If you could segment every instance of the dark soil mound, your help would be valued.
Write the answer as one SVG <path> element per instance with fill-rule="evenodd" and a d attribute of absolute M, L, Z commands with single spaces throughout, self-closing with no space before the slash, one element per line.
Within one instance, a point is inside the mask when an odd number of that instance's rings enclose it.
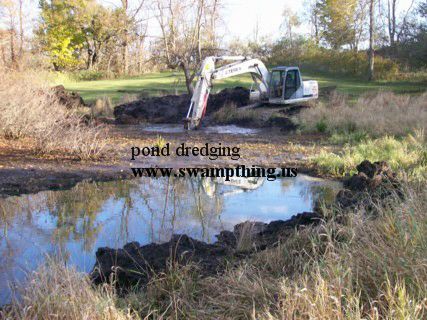
<path fill-rule="evenodd" d="M 339 192 L 336 199 L 337 204 L 344 208 L 349 207 L 353 207 L 363 203 L 366 198 L 364 194 L 368 193 L 372 199 L 383 199 L 391 194 L 396 192 L 399 194 L 400 185 L 396 177 L 396 175 L 391 169 L 387 163 L 383 161 L 371 163 L 370 161 L 364 159 L 356 168 L 359 172 L 348 179 L 344 181 L 344 189 Z"/>
<path fill-rule="evenodd" d="M 70 92 L 66 91 L 63 85 L 59 85 L 52 88 L 54 95 L 58 98 L 60 103 L 64 105 L 69 109 L 71 109 L 83 107 L 87 107 L 82 98 L 78 93 L 74 92 Z"/>
<path fill-rule="evenodd" d="M 137 242 L 132 242 L 125 245 L 123 249 L 99 248 L 96 253 L 96 263 L 91 275 L 94 282 L 99 283 L 107 281 L 114 272 L 120 287 L 126 288 L 133 285 L 146 283 L 151 274 L 165 271 L 171 262 L 183 265 L 193 262 L 197 263 L 201 275 L 214 275 L 225 267 L 226 257 L 242 258 L 253 252 L 253 249 L 261 250 L 275 245 L 279 239 L 293 231 L 295 227 L 319 222 L 319 215 L 310 211 L 297 215 L 286 221 L 275 221 L 268 224 L 257 222 L 247 222 L 236 225 L 233 231 L 223 231 L 218 236 L 218 241 L 212 245 L 191 238 L 186 235 L 174 235 L 170 241 L 160 244 L 150 244 L 142 246 Z M 248 245 L 243 252 L 237 247 L 243 237 L 248 241 Z"/>
<path fill-rule="evenodd" d="M 156 123 L 180 123 L 187 113 L 190 103 L 191 97 L 187 94 L 181 95 L 168 95 L 160 97 L 144 98 L 140 100 L 117 106 L 114 110 L 114 115 L 118 123 L 125 124 L 131 124 L 147 122 Z M 209 114 L 218 110 L 228 104 L 234 104 L 238 107 L 244 106 L 249 103 L 249 91 L 241 87 L 237 87 L 232 89 L 225 89 L 216 94 L 211 94 L 209 97 L 206 114 Z"/>

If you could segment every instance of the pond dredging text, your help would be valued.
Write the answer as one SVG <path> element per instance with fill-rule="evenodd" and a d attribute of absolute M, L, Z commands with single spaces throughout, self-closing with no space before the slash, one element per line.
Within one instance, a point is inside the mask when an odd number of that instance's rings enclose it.
<path fill-rule="evenodd" d="M 171 168 L 147 167 L 132 167 L 131 170 L 135 178 L 144 176 L 151 177 L 175 177 L 179 178 L 190 177 L 213 178 L 224 178 L 226 182 L 233 178 L 267 178 L 268 181 L 273 181 L 278 178 L 289 177 L 296 177 L 298 172 L 297 168 L 265 168 L 253 165 L 252 166 L 238 165 L 237 166 L 227 167 L 184 168 L 175 169 Z M 200 156 L 205 157 L 210 160 L 216 160 L 219 158 L 228 158 L 235 161 L 240 159 L 240 148 L 236 146 L 224 146 L 220 143 L 216 144 L 205 143 L 202 147 L 192 146 L 186 146 L 184 142 L 174 149 L 175 155 L 179 157 Z M 131 147 L 131 161 L 135 161 L 139 157 L 164 157 L 171 156 L 171 147 L 170 143 L 164 143 L 163 147 L 159 145 L 154 146 L 136 147 Z"/>

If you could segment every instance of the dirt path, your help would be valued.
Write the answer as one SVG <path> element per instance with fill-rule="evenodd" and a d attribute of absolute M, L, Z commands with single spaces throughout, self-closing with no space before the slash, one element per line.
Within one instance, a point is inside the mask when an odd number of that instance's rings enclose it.
<path fill-rule="evenodd" d="M 188 146 L 202 146 L 207 143 L 214 145 L 232 146 L 240 148 L 241 159 L 235 161 L 228 158 L 214 160 L 210 160 L 205 157 L 142 157 L 134 162 L 130 160 L 132 146 L 142 147 L 155 145 L 158 139 L 159 133 L 144 131 L 144 125 L 109 125 L 108 154 L 105 158 L 98 161 L 85 162 L 67 158 L 62 155 L 42 156 L 35 154 L 31 149 L 30 141 L 22 141 L 0 140 L 0 196 L 15 195 L 23 193 L 33 193 L 44 190 L 69 188 L 83 180 L 103 181 L 126 178 L 132 178 L 130 167 L 207 167 L 218 166 L 255 165 L 273 167 L 297 167 L 300 172 L 309 172 L 314 173 L 314 169 L 309 164 L 308 158 L 324 149 L 333 149 L 325 141 L 324 136 L 290 133 L 286 133 L 264 129 L 252 135 L 211 133 L 201 131 L 166 133 L 160 133 L 165 142 L 169 142 L 173 148 L 184 142 Z"/>

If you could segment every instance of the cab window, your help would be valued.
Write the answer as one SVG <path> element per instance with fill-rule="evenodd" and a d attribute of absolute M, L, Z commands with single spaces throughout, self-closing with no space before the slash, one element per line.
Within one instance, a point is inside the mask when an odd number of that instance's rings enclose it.
<path fill-rule="evenodd" d="M 273 98 L 280 98 L 282 97 L 283 89 L 283 82 L 284 72 L 282 71 L 277 70 L 272 72 L 271 79 L 270 84 L 271 82 L 270 91 L 270 97 Z"/>
<path fill-rule="evenodd" d="M 300 85 L 300 83 L 299 74 L 297 70 L 291 70 L 286 73 L 285 87 L 285 99 L 289 99 L 297 90 Z"/>

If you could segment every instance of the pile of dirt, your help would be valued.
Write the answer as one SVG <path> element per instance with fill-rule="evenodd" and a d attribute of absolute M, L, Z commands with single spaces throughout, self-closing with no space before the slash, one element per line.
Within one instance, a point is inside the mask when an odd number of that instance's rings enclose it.
<path fill-rule="evenodd" d="M 267 224 L 260 222 L 246 222 L 236 225 L 233 231 L 222 231 L 217 237 L 219 241 L 210 244 L 196 240 L 186 235 L 174 235 L 170 241 L 160 244 L 153 243 L 142 246 L 137 242 L 128 243 L 121 249 L 114 249 L 106 247 L 99 248 L 96 253 L 96 263 L 91 274 L 92 281 L 97 284 L 107 281 L 114 272 L 119 287 L 126 288 L 139 284 L 145 284 L 152 274 L 165 271 L 171 262 L 183 265 L 190 263 L 197 263 L 199 272 L 203 276 L 216 274 L 224 269 L 227 257 L 243 258 L 255 251 L 274 246 L 280 237 L 284 237 L 298 227 L 319 222 L 320 215 L 312 212 L 305 212 L 297 215 L 286 221 L 278 220 Z M 240 248 L 243 239 L 248 244 L 245 248 Z"/>
<path fill-rule="evenodd" d="M 191 97 L 186 93 L 181 95 L 168 95 L 160 97 L 143 98 L 139 100 L 117 106 L 114 110 L 114 115 L 118 123 L 123 124 L 134 124 L 147 122 L 154 123 L 180 123 L 187 113 L 190 103 Z M 232 89 L 225 89 L 216 94 L 212 94 L 209 96 L 206 114 L 210 114 L 229 104 L 233 104 L 239 107 L 249 104 L 249 91 L 241 87 L 236 87 Z"/>
<path fill-rule="evenodd" d="M 367 160 L 365 160 L 356 167 L 358 173 L 349 178 L 344 181 L 344 188 L 337 194 L 336 203 L 343 208 L 351 208 L 363 204 L 367 198 L 366 193 L 370 195 L 370 200 L 380 200 L 394 193 L 400 194 L 400 184 L 397 179 L 396 175 L 385 161 L 381 161 L 372 163 Z"/>
<path fill-rule="evenodd" d="M 78 93 L 74 92 L 67 92 L 63 85 L 59 85 L 57 86 L 56 86 L 51 89 L 56 97 L 58 98 L 59 102 L 65 106 L 69 109 L 81 108 L 82 107 L 87 107 L 82 98 Z"/>

